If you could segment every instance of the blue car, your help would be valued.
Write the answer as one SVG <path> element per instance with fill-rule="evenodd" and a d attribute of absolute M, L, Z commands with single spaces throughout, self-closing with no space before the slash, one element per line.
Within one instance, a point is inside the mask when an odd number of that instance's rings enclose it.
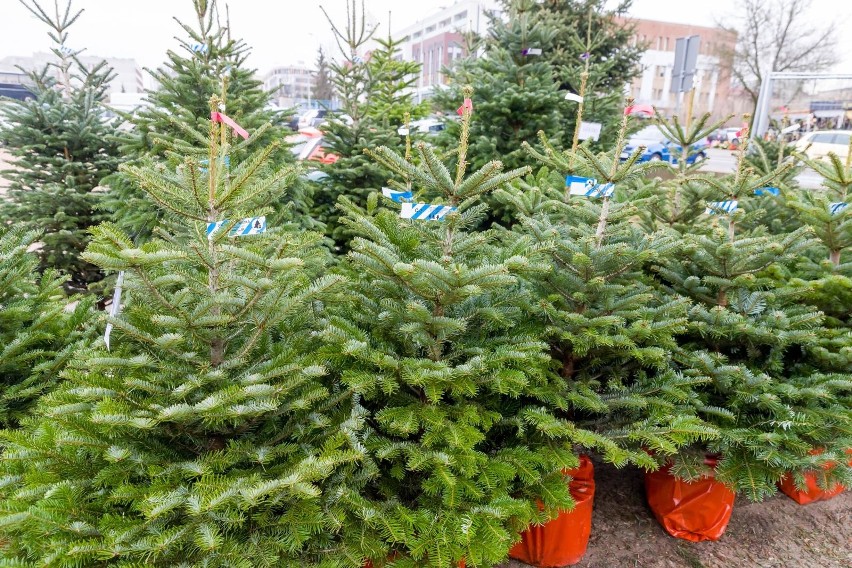
<path fill-rule="evenodd" d="M 638 162 L 663 161 L 676 165 L 682 154 L 682 148 L 666 138 L 664 132 L 654 125 L 643 128 L 628 139 L 627 144 L 620 156 L 621 161 L 626 161 L 639 146 L 646 146 L 645 152 L 640 156 Z M 692 145 L 687 161 L 689 165 L 707 158 L 706 150 L 709 145 L 704 139 Z"/>

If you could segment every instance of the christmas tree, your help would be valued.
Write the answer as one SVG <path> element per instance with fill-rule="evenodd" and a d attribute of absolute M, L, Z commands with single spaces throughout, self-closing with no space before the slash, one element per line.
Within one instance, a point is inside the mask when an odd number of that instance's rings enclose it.
<path fill-rule="evenodd" d="M 195 27 L 177 21 L 185 35 L 179 41 L 179 50 L 167 50 L 168 61 L 161 67 L 150 72 L 158 87 L 147 95 L 147 103 L 125 118 L 132 127 L 120 140 L 122 154 L 138 165 L 147 164 L 146 159 L 162 160 L 176 144 L 183 144 L 204 154 L 206 147 L 205 137 L 188 139 L 182 125 L 191 124 L 202 130 L 209 117 L 208 102 L 211 96 L 218 95 L 224 102 L 227 113 L 247 129 L 255 129 L 268 122 L 273 126 L 265 130 L 259 143 L 265 145 L 286 138 L 286 113 L 270 110 L 270 95 L 255 77 L 255 71 L 246 66 L 249 49 L 245 42 L 232 36 L 229 20 L 222 26 L 216 0 L 192 0 L 197 21 Z M 146 197 L 145 192 L 126 175 L 119 174 L 106 180 L 110 188 L 107 205 L 115 222 L 138 240 L 145 240 L 156 224 L 157 207 Z M 305 210 L 310 203 L 303 187 L 295 185 L 291 203 L 296 211 Z M 269 161 L 275 166 L 293 162 L 293 157 L 285 146 L 277 146 Z M 229 163 L 233 168 L 248 157 L 242 150 L 235 150 L 229 157 Z"/>
<path fill-rule="evenodd" d="M 0 130 L 0 142 L 14 158 L 14 167 L 2 173 L 9 182 L 10 203 L 4 204 L 2 210 L 6 218 L 23 222 L 43 233 L 42 244 L 38 251 L 41 269 L 56 268 L 71 276 L 65 283 L 66 290 L 80 291 L 102 278 L 100 271 L 80 257 L 89 239 L 87 230 L 105 217 L 99 209 L 104 193 L 96 190 L 102 180 L 118 167 L 117 148 L 109 139 L 114 130 L 107 118 L 104 103 L 112 73 L 104 61 L 89 69 L 77 58 L 81 51 L 68 46 L 69 29 L 81 15 L 82 10 L 74 12 L 69 1 L 64 10 L 51 15 L 36 0 L 22 4 L 51 30 L 49 34 L 55 44 L 51 49 L 55 60 L 40 70 L 27 72 L 35 98 L 24 101 L 12 101 L 0 109 L 8 125 Z"/>
<path fill-rule="evenodd" d="M 6 428 L 13 428 L 27 415 L 37 398 L 55 387 L 59 381 L 61 372 L 75 352 L 86 347 L 93 338 L 91 321 L 93 297 L 68 299 L 63 292 L 63 284 L 66 278 L 49 269 L 39 276 L 37 272 L 38 257 L 27 250 L 37 242 L 40 235 L 37 231 L 28 231 L 17 225 L 0 227 L 0 346 L 0 377 L 2 381 L 2 396 L 0 400 L 0 424 Z"/>
<path fill-rule="evenodd" d="M 528 280 L 535 301 L 529 307 L 566 384 L 565 396 L 573 405 L 564 417 L 606 440 L 593 445 L 606 460 L 620 466 L 630 461 L 649 469 L 657 467 L 647 450 L 663 455 L 672 455 L 682 446 L 716 437 L 714 430 L 694 415 L 691 404 L 696 399 L 694 388 L 704 380 L 678 372 L 670 354 L 678 346 L 677 337 L 686 330 L 688 301 L 683 297 L 659 298 L 644 273 L 648 266 L 676 253 L 679 240 L 665 230 L 645 235 L 633 222 L 639 211 L 650 207 L 651 198 L 636 199 L 632 183 L 662 166 L 658 163 L 636 164 L 644 149 L 638 147 L 624 162 L 620 161 L 629 120 L 625 114 L 615 146 L 607 152 L 594 154 L 584 144 L 575 151 L 557 152 L 543 136 L 544 154 L 527 149 L 545 165 L 538 174 L 497 193 L 514 211 L 519 223 L 507 234 L 528 236 L 549 253 L 550 270 L 534 274 Z M 567 179 L 557 172 L 569 172 Z"/>
<path fill-rule="evenodd" d="M 759 208 L 742 208 L 743 201 L 764 199 L 754 191 L 765 187 L 778 172 L 759 177 L 740 163 L 736 173 L 717 180 L 707 178 L 720 201 L 710 201 L 701 222 L 706 227 L 682 234 L 683 253 L 665 258 L 656 269 L 664 298 L 686 296 L 693 302 L 687 331 L 679 336 L 673 358 L 685 375 L 710 379 L 699 391 L 698 414 L 717 428 L 721 437 L 678 454 L 672 472 L 687 479 L 699 475 L 704 451 L 721 454 L 715 477 L 755 501 L 775 493 L 775 483 L 790 471 L 797 475 L 834 461 L 839 463 L 849 443 L 851 413 L 844 400 L 849 388 L 848 378 L 815 369 L 806 358 L 817 347 L 824 330 L 822 313 L 801 300 L 804 294 L 776 275 L 790 266 L 813 245 L 807 226 L 782 234 L 769 234 L 764 228 L 744 229 L 765 213 Z M 830 481 L 849 481 L 849 471 L 840 466 L 831 470 Z M 817 449 L 825 451 L 818 457 L 809 452 Z"/>
<path fill-rule="evenodd" d="M 367 25 L 362 2 L 359 16 L 357 3 L 347 1 L 347 20 L 345 26 L 339 27 L 326 14 L 340 49 L 339 59 L 331 62 L 332 81 L 342 103 L 339 115 L 323 126 L 326 150 L 341 158 L 324 168 L 326 175 L 315 198 L 314 216 L 326 224 L 327 234 L 333 238 L 338 247 L 345 248 L 351 235 L 339 220 L 341 215 L 336 205 L 340 196 L 344 196 L 364 207 L 368 193 L 381 189 L 389 173 L 364 154 L 365 150 L 383 146 L 402 151 L 406 137 L 398 132 L 407 116 L 415 118 L 425 115 L 426 105 L 414 103 L 412 91 L 420 67 L 418 63 L 397 60 L 398 42 L 390 38 L 375 40 L 379 47 L 367 53 L 367 49 L 377 29 Z"/>
<path fill-rule="evenodd" d="M 479 168 L 485 164 L 488 156 L 499 156 L 506 167 L 516 168 L 530 163 L 529 157 L 521 147 L 523 142 L 536 143 L 537 132 L 543 130 L 553 139 L 560 140 L 564 131 L 565 118 L 569 113 L 569 107 L 550 66 L 541 56 L 551 50 L 558 31 L 536 8 L 536 3 L 531 0 L 513 0 L 506 8 L 506 18 L 490 15 L 490 37 L 484 42 L 485 54 L 481 57 L 460 60 L 448 72 L 449 84 L 447 89 L 436 89 L 433 95 L 434 105 L 448 113 L 454 113 L 464 85 L 476 85 L 477 91 L 476 121 L 471 125 L 472 167 Z M 444 139 L 450 145 L 459 136 L 459 123 L 450 121 Z"/>
<path fill-rule="evenodd" d="M 62 386 L 41 400 L 35 417 L 19 432 L 5 432 L 3 463 L 9 477 L 0 492 L 1 544 L 6 562 L 86 566 L 342 566 L 330 549 L 335 522 L 322 510 L 321 486 L 340 466 L 357 458 L 344 430 L 332 427 L 337 398 L 329 388 L 313 335 L 331 290 L 341 285 L 340 276 L 319 276 L 328 257 L 321 246 L 321 234 L 267 227 L 263 215 L 296 175 L 291 167 L 267 176 L 259 166 L 277 151 L 274 145 L 247 152 L 256 135 L 262 141 L 264 129 L 252 132 L 249 140 L 231 144 L 229 120 L 214 97 L 209 108 L 207 170 L 199 171 L 197 155 L 188 154 L 177 168 L 125 166 L 122 170 L 181 222 L 163 226 L 152 240 L 139 247 L 113 223 L 99 225 L 84 257 L 106 271 L 124 271 L 124 310 L 108 320 L 113 327 L 109 342 L 77 354 Z M 228 168 L 225 161 L 232 151 L 247 153 L 247 159 Z M 202 135 L 186 124 L 187 137 Z"/>
<path fill-rule="evenodd" d="M 316 70 L 314 90 L 314 96 L 317 100 L 330 102 L 335 96 L 334 87 L 332 82 L 331 73 L 328 60 L 321 46 L 318 51 L 316 62 Z"/>
<path fill-rule="evenodd" d="M 534 520 L 540 522 L 573 504 L 562 469 L 577 466 L 572 443 L 596 438 L 556 415 L 552 408 L 568 406 L 559 376 L 551 372 L 546 346 L 531 333 L 530 316 L 522 310 L 529 300 L 518 276 L 541 268 L 539 247 L 528 240 L 503 248 L 495 230 L 475 231 L 486 211 L 481 197 L 526 173 L 524 169 L 505 172 L 496 160 L 468 174 L 469 104 L 465 104 L 454 173 L 427 144 L 419 143 L 411 160 L 383 146 L 371 154 L 397 176 L 388 189 L 387 207 L 378 205 L 374 194 L 366 211 L 344 201 L 345 222 L 355 234 L 345 268 L 359 276 L 351 288 L 351 307 L 332 319 L 323 337 L 334 346 L 342 383 L 354 392 L 354 412 L 364 420 L 363 444 L 370 457 L 363 476 L 338 488 L 342 498 L 353 507 L 346 522 L 352 528 L 343 535 L 347 548 L 380 564 L 391 558 L 395 567 L 450 567 L 465 559 L 469 566 L 490 566 L 502 561 L 518 533 Z"/>

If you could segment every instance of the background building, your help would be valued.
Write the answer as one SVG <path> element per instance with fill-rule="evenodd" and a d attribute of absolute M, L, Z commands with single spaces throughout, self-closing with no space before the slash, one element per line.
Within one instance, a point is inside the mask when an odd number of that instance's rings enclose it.
<path fill-rule="evenodd" d="M 315 79 L 315 71 L 301 62 L 296 65 L 275 67 L 267 73 L 263 80 L 265 89 L 271 93 L 273 102 L 281 107 L 308 106 L 313 106 L 314 99 L 313 95 Z"/>
<path fill-rule="evenodd" d="M 670 92 L 675 53 L 676 38 L 700 35 L 700 46 L 694 81 L 694 114 L 699 115 L 709 111 L 716 119 L 734 112 L 736 105 L 732 98 L 732 66 L 731 55 L 736 47 L 737 34 L 723 29 L 638 19 L 628 19 L 635 27 L 634 45 L 643 44 L 648 46 L 641 59 L 641 75 L 635 79 L 628 90 L 638 104 L 651 104 L 666 114 L 673 113 L 678 106 L 678 94 Z M 686 95 L 681 100 L 681 110 L 686 104 Z"/>
<path fill-rule="evenodd" d="M 85 65 L 89 67 L 96 65 L 105 59 L 108 65 L 112 68 L 115 76 L 109 85 L 109 93 L 140 93 L 144 91 L 143 73 L 141 68 L 133 58 L 106 58 L 95 56 L 81 55 L 77 58 Z M 56 62 L 56 57 L 53 53 L 39 52 L 29 56 L 8 56 L 0 59 L 0 73 L 20 73 L 18 67 L 28 70 L 39 70 L 47 64 Z"/>
<path fill-rule="evenodd" d="M 458 0 L 453 4 L 414 24 L 394 32 L 394 38 L 402 42 L 400 49 L 400 57 L 404 60 L 422 63 L 421 73 L 417 83 L 417 93 L 419 98 L 427 98 L 434 86 L 443 85 L 447 81 L 441 69 L 451 66 L 454 61 L 467 55 L 462 34 L 469 31 L 484 35 L 488 29 L 488 21 L 485 11 L 496 9 L 496 2 L 492 0 Z"/>

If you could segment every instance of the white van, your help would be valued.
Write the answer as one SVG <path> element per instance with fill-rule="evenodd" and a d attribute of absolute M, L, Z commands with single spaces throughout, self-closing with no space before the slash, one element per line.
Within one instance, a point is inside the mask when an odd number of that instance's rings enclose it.
<path fill-rule="evenodd" d="M 838 156 L 841 160 L 845 160 L 848 154 L 851 131 L 833 130 L 831 131 L 816 131 L 804 134 L 796 143 L 795 148 L 798 152 L 804 153 L 808 158 L 816 160 L 826 158 L 829 153 L 833 153 Z"/>

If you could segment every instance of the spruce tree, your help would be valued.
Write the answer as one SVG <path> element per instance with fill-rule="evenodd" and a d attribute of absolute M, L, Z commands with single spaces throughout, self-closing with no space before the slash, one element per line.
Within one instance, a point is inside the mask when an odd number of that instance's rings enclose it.
<path fill-rule="evenodd" d="M 104 193 L 96 189 L 104 178 L 116 170 L 119 161 L 117 147 L 110 139 L 115 130 L 108 120 L 103 106 L 112 72 L 103 61 L 89 69 L 77 58 L 81 51 L 68 46 L 69 29 L 81 15 L 83 10 L 73 11 L 69 0 L 63 12 L 56 6 L 55 14 L 50 14 L 36 1 L 21 1 L 22 5 L 50 29 L 49 35 L 55 44 L 51 49 L 55 60 L 40 70 L 27 72 L 34 98 L 26 101 L 11 101 L 0 108 L 7 125 L 0 130 L 0 142 L 14 158 L 14 167 L 1 173 L 9 182 L 10 202 L 1 207 L 5 218 L 23 222 L 43 233 L 42 245 L 38 252 L 41 269 L 56 268 L 70 275 L 65 284 L 66 289 L 79 292 L 103 277 L 100 271 L 80 257 L 89 239 L 87 230 L 105 217 L 100 209 Z"/>
<path fill-rule="evenodd" d="M 246 129 L 255 129 L 269 121 L 272 125 L 257 143 L 265 144 L 284 139 L 288 133 L 285 113 L 269 110 L 270 96 L 245 62 L 250 50 L 244 41 L 233 37 L 229 20 L 222 24 L 216 0 L 192 0 L 197 21 L 195 27 L 176 20 L 184 35 L 178 38 L 179 49 L 167 51 L 167 63 L 155 70 L 149 71 L 158 88 L 149 93 L 143 106 L 125 118 L 131 127 L 128 133 L 119 139 L 122 153 L 139 166 L 147 159 L 162 160 L 166 155 L 166 151 L 177 143 L 186 144 L 203 154 L 206 150 L 205 139 L 187 139 L 182 125 L 191 124 L 202 130 L 209 119 L 208 101 L 215 94 L 223 101 L 223 111 Z M 157 207 L 146 197 L 145 192 L 125 175 L 119 174 L 106 180 L 110 188 L 107 206 L 114 222 L 139 240 L 145 240 L 156 224 Z M 278 145 L 270 160 L 273 165 L 292 163 L 293 157 L 286 147 Z M 295 210 L 304 210 L 308 205 L 307 197 L 299 186 L 291 196 Z M 248 156 L 241 150 L 235 150 L 228 158 L 234 168 Z"/>
<path fill-rule="evenodd" d="M 54 388 L 60 379 L 60 373 L 74 354 L 87 346 L 92 339 L 92 310 L 93 298 L 69 298 L 64 295 L 63 284 L 66 278 L 51 269 L 38 273 L 38 256 L 27 251 L 40 237 L 39 231 L 27 231 L 20 225 L 0 227 L 0 382 L 2 389 L 0 396 L 0 426 L 13 429 L 27 415 L 38 397 Z"/>
<path fill-rule="evenodd" d="M 323 509 L 320 486 L 340 465 L 356 459 L 359 452 L 349 449 L 345 431 L 330 427 L 337 401 L 324 378 L 327 370 L 315 356 L 314 331 L 330 291 L 341 284 L 340 276 L 321 276 L 327 257 L 318 234 L 270 226 L 262 235 L 232 237 L 244 217 L 262 232 L 262 216 L 296 175 L 289 166 L 268 176 L 258 167 L 276 151 L 275 145 L 258 148 L 238 165 L 224 166 L 231 151 L 247 153 L 255 135 L 262 141 L 264 130 L 253 131 L 250 140 L 231 144 L 224 124 L 209 122 L 208 169 L 199 172 L 197 155 L 188 154 L 177 168 L 125 166 L 122 170 L 182 222 L 162 226 L 152 240 L 139 247 L 113 223 L 98 226 L 85 257 L 107 271 L 125 271 L 123 312 L 109 320 L 114 325 L 109 352 L 103 343 L 77 354 L 62 386 L 41 400 L 36 416 L 19 432 L 5 432 L 3 463 L 8 476 L 0 492 L 0 540 L 6 562 L 69 566 L 340 566 L 346 564 L 330 550 L 335 523 Z M 186 125 L 187 136 L 196 139 L 203 134 Z M 216 111 L 219 101 L 214 98 L 207 112 Z"/>
<path fill-rule="evenodd" d="M 502 561 L 520 531 L 573 505 L 562 470 L 578 464 L 572 444 L 595 440 L 595 436 L 556 416 L 554 408 L 568 406 L 559 376 L 551 371 L 545 344 L 534 337 L 519 275 L 542 268 L 539 247 L 528 239 L 503 247 L 495 230 L 475 231 L 486 211 L 481 197 L 526 173 L 524 169 L 505 172 L 498 160 L 468 174 L 468 144 L 470 111 L 465 110 L 453 173 L 429 145 L 419 143 L 412 161 L 384 146 L 370 153 L 396 175 L 391 187 L 412 192 L 412 203 L 378 205 L 374 194 L 366 211 L 345 201 L 345 222 L 355 234 L 344 268 L 359 276 L 350 290 L 352 306 L 332 319 L 324 337 L 334 348 L 342 383 L 354 392 L 354 412 L 364 420 L 363 444 L 369 456 L 364 475 L 339 488 L 340 498 L 353 506 L 344 541 L 354 556 L 363 555 L 380 565 L 392 558 L 394 567 L 450 567 L 465 559 L 468 566 L 491 566 Z M 431 218 L 400 218 L 429 205 L 442 208 Z"/>
<path fill-rule="evenodd" d="M 415 83 L 420 67 L 418 63 L 396 60 L 396 53 L 399 43 L 390 38 L 373 40 L 376 29 L 367 25 L 362 1 L 359 15 L 357 1 L 347 1 L 347 18 L 345 26 L 339 28 L 326 14 L 340 49 L 339 58 L 330 64 L 334 87 L 341 100 L 340 116 L 331 120 L 323 126 L 325 149 L 341 158 L 323 169 L 326 174 L 316 195 L 313 215 L 326 225 L 326 233 L 334 239 L 337 246 L 345 249 L 351 234 L 339 223 L 340 213 L 336 206 L 339 196 L 345 196 L 362 207 L 366 204 L 366 197 L 370 192 L 377 191 L 385 184 L 389 173 L 365 155 L 365 150 L 383 146 L 402 151 L 406 138 L 397 132 L 407 116 L 413 119 L 425 115 L 427 105 L 415 104 L 411 90 Z M 372 40 L 379 46 L 370 52 L 366 51 Z"/>

